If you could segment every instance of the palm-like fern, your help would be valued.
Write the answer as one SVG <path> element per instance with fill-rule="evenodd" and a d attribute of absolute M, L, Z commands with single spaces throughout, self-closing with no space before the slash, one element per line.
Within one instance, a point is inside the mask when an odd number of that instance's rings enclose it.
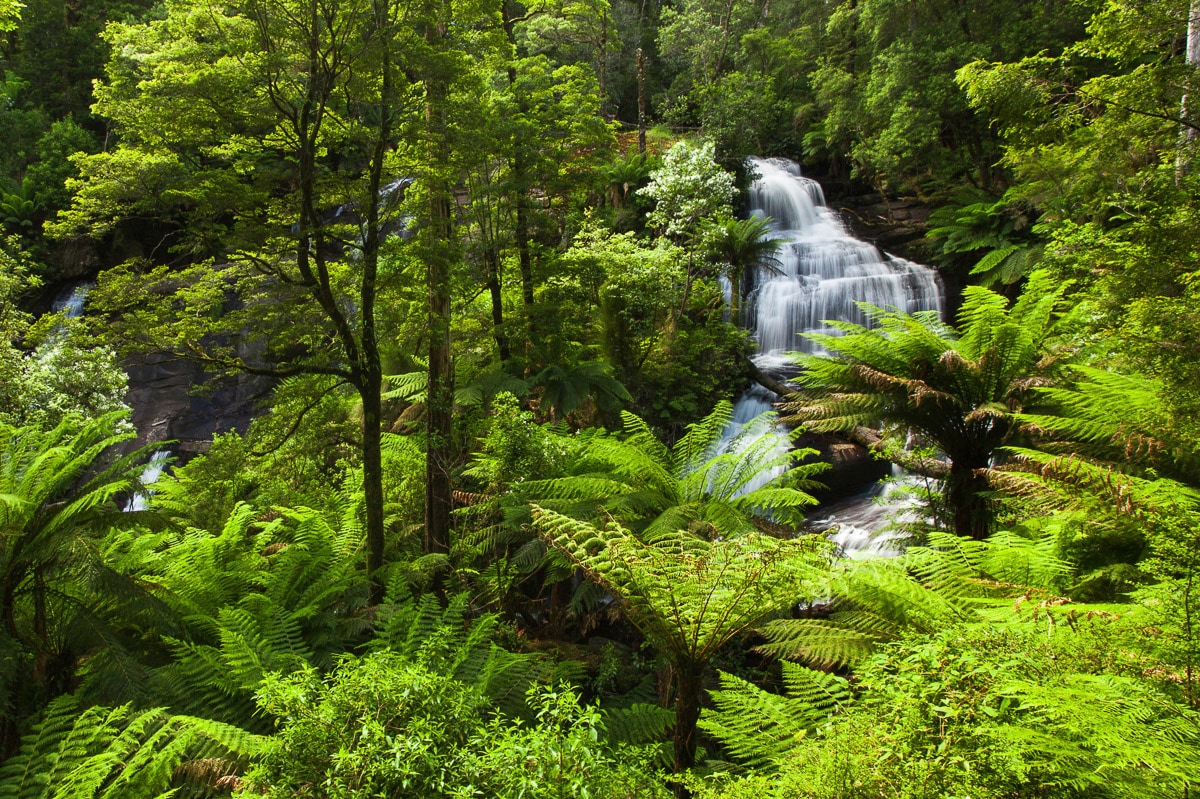
<path fill-rule="evenodd" d="M 1003 531 L 982 542 L 945 533 L 932 533 L 927 547 L 912 547 L 901 558 L 840 561 L 827 586 L 826 612 L 818 617 L 773 620 L 759 630 L 769 641 L 758 648 L 765 653 L 826 666 L 854 665 L 862 662 L 884 644 L 912 634 L 933 633 L 957 623 L 981 619 L 986 610 L 1008 604 L 1014 596 L 1047 595 L 1069 568 L 1057 555 L 1053 537 L 1031 540 Z"/>
<path fill-rule="evenodd" d="M 941 322 L 933 311 L 911 314 L 864 306 L 873 327 L 833 322 L 842 335 L 816 334 L 811 336 L 829 355 L 797 355 L 803 371 L 797 380 L 802 389 L 800 397 L 784 407 L 792 420 L 816 431 L 851 431 L 860 426 L 889 424 L 915 431 L 937 447 L 949 461 L 943 495 L 953 517 L 952 529 L 960 535 L 985 538 L 990 524 L 985 471 L 995 450 L 1005 443 L 1017 424 L 1012 414 L 1022 408 L 1033 387 L 1046 384 L 1054 361 L 1049 347 L 1067 288 L 1042 271 L 1031 276 L 1023 294 L 1010 308 L 1005 297 L 980 287 L 967 288 L 956 330 Z"/>
<path fill-rule="evenodd" d="M 685 529 L 707 539 L 738 536 L 757 531 L 776 531 L 778 523 L 798 523 L 804 509 L 817 501 L 806 491 L 821 487 L 810 476 L 828 467 L 826 463 L 799 464 L 816 451 L 779 446 L 779 439 L 764 434 L 771 422 L 767 415 L 747 426 L 740 439 L 722 451 L 718 443 L 732 419 L 732 404 L 722 401 L 707 417 L 691 425 L 672 450 L 662 443 L 640 417 L 624 412 L 624 437 L 595 432 L 583 446 L 576 474 L 564 478 L 526 483 L 525 496 L 578 517 L 593 518 L 602 513 L 615 517 L 650 540 Z M 758 485 L 765 475 L 773 475 L 762 485 Z"/>
<path fill-rule="evenodd" d="M 992 472 L 993 482 L 1006 490 L 1045 501 L 1050 507 L 1083 506 L 1104 514 L 1106 507 L 1119 514 L 1169 513 L 1172 507 L 1197 503 L 1194 488 L 1200 488 L 1200 450 L 1173 419 L 1159 382 L 1147 377 L 1078 366 L 1074 371 L 1078 379 L 1072 387 L 1039 389 L 1041 404 L 1054 410 L 1050 412 L 1018 414 L 1016 418 L 1037 438 L 1035 447 L 1011 448 L 1015 461 Z"/>
<path fill-rule="evenodd" d="M 751 290 L 752 270 L 761 267 L 771 268 L 779 266 L 777 254 L 783 241 L 770 235 L 772 219 L 768 217 L 751 217 L 743 220 L 728 220 L 711 225 L 706 235 L 706 243 L 712 255 L 719 265 L 723 276 L 728 280 L 731 287 L 731 316 L 735 324 L 741 325 L 741 298 L 747 296 Z"/>
<path fill-rule="evenodd" d="M 827 723 L 829 718 L 852 700 L 849 684 L 844 677 L 810 669 L 785 661 L 782 665 L 787 696 L 773 694 L 733 675 L 722 672 L 720 676 L 721 689 L 710 692 L 714 706 L 699 722 L 699 728 L 716 738 L 730 754 L 758 770 L 771 771 L 776 763 L 790 752 L 800 740 Z"/>
<path fill-rule="evenodd" d="M 131 524 L 135 517 L 121 513 L 119 498 L 133 488 L 143 451 L 116 458 L 112 450 L 134 436 L 123 428 L 124 415 L 116 412 L 88 421 L 69 417 L 52 430 L 0 425 L 0 658 L 6 662 L 0 673 L 0 752 L 14 744 L 12 721 L 37 709 L 49 698 L 74 689 L 79 665 L 86 656 L 93 671 L 109 666 L 119 671 L 137 668 L 122 650 L 119 613 L 129 619 L 154 610 L 140 587 L 108 568 L 99 553 L 102 532 L 116 522 Z"/>
<path fill-rule="evenodd" d="M 244 725 L 255 724 L 253 691 L 267 672 L 292 670 L 307 665 L 330 667 L 335 656 L 362 638 L 370 623 L 363 611 L 367 589 L 357 567 L 362 540 L 362 523 L 352 507 L 334 524 L 321 513 L 307 509 L 281 509 L 267 522 L 251 506 L 237 505 L 219 535 L 195 529 L 149 537 L 154 548 L 146 553 L 144 537 L 129 537 L 121 546 L 141 554 L 135 576 L 155 586 L 155 592 L 182 620 L 183 632 L 165 639 L 171 662 L 154 670 L 151 683 L 159 701 L 167 700 L 173 708 Z"/>
<path fill-rule="evenodd" d="M 735 637 L 768 616 L 812 594 L 824 571 L 828 549 L 822 538 L 781 540 L 753 533 L 727 540 L 705 541 L 684 530 L 658 536 L 654 543 L 647 543 L 613 523 L 602 528 L 535 506 L 534 517 L 539 534 L 619 599 L 627 619 L 643 633 L 673 667 L 676 717 L 674 735 L 676 772 L 692 766 L 695 753 L 695 731 L 705 670 L 712 657 Z"/>
<path fill-rule="evenodd" d="M 235 727 L 206 719 L 173 715 L 162 709 L 136 710 L 127 705 L 118 708 L 84 707 L 73 697 L 63 697 L 53 702 L 33 731 L 22 740 L 21 749 L 0 768 L 0 799 L 162 799 L 176 794 L 181 786 L 189 784 L 202 795 L 223 793 L 237 786 L 238 774 L 263 745 L 263 739 Z"/>
<path fill-rule="evenodd" d="M 520 716 L 526 709 L 525 697 L 530 684 L 540 678 L 554 679 L 542 663 L 527 655 L 508 652 L 493 642 L 499 617 L 491 613 L 472 619 L 468 619 L 468 597 L 464 594 L 453 596 L 444 609 L 433 594 L 427 594 L 417 599 L 411 598 L 401 580 L 396 578 L 389 587 L 369 649 L 373 651 L 389 651 L 439 674 L 445 675 L 471 686 L 509 716 Z"/>

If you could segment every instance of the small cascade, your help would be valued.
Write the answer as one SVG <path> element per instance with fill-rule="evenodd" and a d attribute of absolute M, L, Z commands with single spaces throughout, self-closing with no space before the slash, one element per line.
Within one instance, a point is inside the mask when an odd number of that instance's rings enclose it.
<path fill-rule="evenodd" d="M 785 435 L 781 435 L 775 424 L 774 403 L 776 396 L 760 386 L 754 386 L 735 404 L 732 418 L 723 433 L 718 449 L 721 453 L 729 452 L 739 455 L 757 446 L 760 439 L 767 437 L 772 441 L 769 451 L 762 453 L 772 459 L 782 456 L 791 449 L 791 440 Z M 770 469 L 761 470 L 737 492 L 739 496 L 758 489 L 785 472 L 786 464 Z"/>
<path fill-rule="evenodd" d="M 869 322 L 857 303 L 906 311 L 943 310 L 943 291 L 937 273 L 930 268 L 882 253 L 876 247 L 851 236 L 835 211 L 826 206 L 822 189 L 816 181 L 803 177 L 799 166 L 790 160 L 751 158 L 749 164 L 758 175 L 750 190 L 751 214 L 772 218 L 772 234 L 783 242 L 772 266 L 756 268 L 747 302 L 747 325 L 760 349 L 754 360 L 763 371 L 784 379 L 795 368 L 789 352 L 817 352 L 817 346 L 801 334 L 835 332 L 825 321 Z M 839 526 L 835 539 L 846 555 L 886 550 L 888 535 L 875 533 L 886 524 L 889 511 L 874 499 L 888 489 L 873 487 L 870 491 L 814 513 L 813 523 Z M 775 396 L 756 386 L 741 396 L 735 407 L 735 421 L 726 432 L 726 440 L 736 437 L 747 420 L 770 408 Z M 782 442 L 788 438 L 777 432 Z"/>
<path fill-rule="evenodd" d="M 896 556 L 902 551 L 904 534 L 890 527 L 895 522 L 911 522 L 917 520 L 917 503 L 907 492 L 916 487 L 918 479 L 893 465 L 891 480 L 876 482 L 858 493 L 822 507 L 808 516 L 808 521 L 813 529 L 836 529 L 828 536 L 843 556 L 857 558 L 875 555 Z"/>
<path fill-rule="evenodd" d="M 63 313 L 66 318 L 71 319 L 81 317 L 85 300 L 93 285 L 91 282 L 78 282 L 67 285 L 52 302 L 51 309 L 53 313 Z"/>
<path fill-rule="evenodd" d="M 135 492 L 122 509 L 126 512 L 133 512 L 142 511 L 147 508 L 150 498 L 154 492 L 150 487 L 159 480 L 171 452 L 163 450 L 153 452 L 150 460 L 144 468 L 139 478 L 143 490 Z"/>

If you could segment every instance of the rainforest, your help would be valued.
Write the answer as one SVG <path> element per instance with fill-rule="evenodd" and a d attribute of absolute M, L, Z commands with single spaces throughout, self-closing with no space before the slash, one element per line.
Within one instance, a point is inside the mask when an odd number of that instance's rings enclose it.
<path fill-rule="evenodd" d="M 578 799 L 1187 798 L 1200 790 L 1200 80 L 1200 0 L 0 0 L 0 799 L 245 797 Z"/>

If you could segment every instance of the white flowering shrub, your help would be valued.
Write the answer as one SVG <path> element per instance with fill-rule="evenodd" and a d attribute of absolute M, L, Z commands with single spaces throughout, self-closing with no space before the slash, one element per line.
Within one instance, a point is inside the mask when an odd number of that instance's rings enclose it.
<path fill-rule="evenodd" d="M 654 200 L 655 206 L 647 217 L 649 225 L 668 237 L 678 241 L 690 239 L 699 234 L 702 221 L 732 216 L 732 200 L 735 194 L 734 175 L 716 164 L 714 144 L 710 142 L 691 143 L 682 139 L 670 149 L 664 158 L 661 167 L 651 172 L 651 182 L 636 193 Z"/>

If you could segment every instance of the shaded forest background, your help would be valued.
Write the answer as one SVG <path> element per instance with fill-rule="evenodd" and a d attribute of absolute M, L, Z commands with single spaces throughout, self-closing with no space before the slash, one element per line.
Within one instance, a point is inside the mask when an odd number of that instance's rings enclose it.
<path fill-rule="evenodd" d="M 165 3 L 0 0 L 0 330 L 0 797 L 268 796 L 1187 797 L 1200 783 L 1195 582 L 1200 555 L 1197 115 L 1200 9 L 1180 0 L 963 0 L 495 2 L 488 0 L 175 0 Z M 948 318 L 876 307 L 805 356 L 768 425 L 902 466 L 920 479 L 897 526 L 909 547 L 893 558 L 846 559 L 804 517 L 841 479 L 807 446 L 785 453 L 747 434 L 737 455 L 718 446 L 737 394 L 758 379 L 738 288 L 779 251 L 763 220 L 747 219 L 748 155 L 791 157 L 822 182 L 853 228 L 938 269 L 950 293 Z M 187 404 L 249 409 L 173 443 L 166 422 L 130 408 L 129 378 L 174 369 L 198 395 Z M 177 453 L 153 489 L 141 483 L 153 450 Z M 52 301 L 87 283 L 80 316 Z"/>

